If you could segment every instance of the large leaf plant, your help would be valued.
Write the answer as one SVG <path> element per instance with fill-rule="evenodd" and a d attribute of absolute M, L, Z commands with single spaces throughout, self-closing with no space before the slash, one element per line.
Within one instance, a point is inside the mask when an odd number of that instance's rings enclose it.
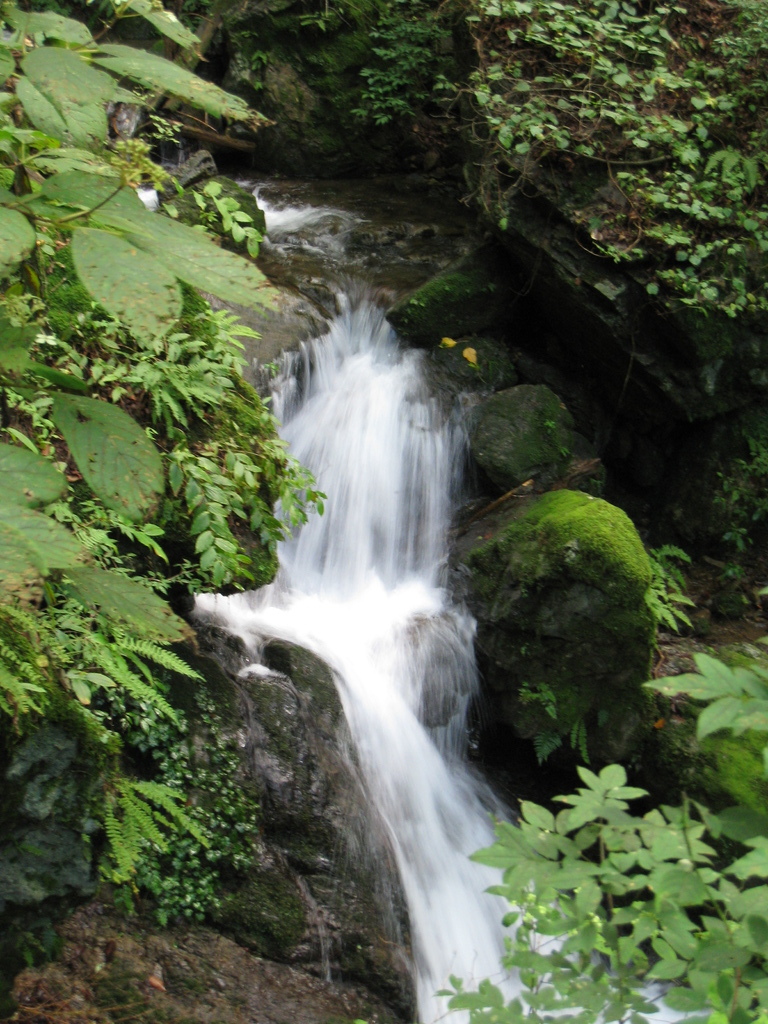
<path fill-rule="evenodd" d="M 7 751 L 48 716 L 80 716 L 77 731 L 111 753 L 98 813 L 112 847 L 104 871 L 117 882 L 129 879 L 145 843 L 163 844 L 162 831 L 175 824 L 194 828 L 179 806 L 180 792 L 130 779 L 121 771 L 119 731 L 109 710 L 115 694 L 153 706 L 156 717 L 178 721 L 153 673 L 152 662 L 194 678 L 196 674 L 165 647 L 190 631 L 164 600 L 167 581 L 132 578 L 137 561 L 120 555 L 126 537 L 164 559 L 161 528 L 151 522 L 165 494 L 182 498 L 199 523 L 188 530 L 200 540 L 210 521 L 219 526 L 199 547 L 212 583 L 226 582 L 226 565 L 245 562 L 226 524 L 233 512 L 273 544 L 281 529 L 257 494 L 266 479 L 271 494 L 281 494 L 294 522 L 302 517 L 305 501 L 293 492 L 308 482 L 274 438 L 274 423 L 264 409 L 260 418 L 267 436 L 262 459 L 209 439 L 199 465 L 187 429 L 190 412 L 167 390 L 163 427 L 145 409 L 162 405 L 154 394 L 141 410 L 141 368 L 183 366 L 186 381 L 194 377 L 188 408 L 226 404 L 237 373 L 233 325 L 224 314 L 202 313 L 218 355 L 204 354 L 177 323 L 194 288 L 243 305 L 269 302 L 269 284 L 253 263 L 218 246 L 208 234 L 146 210 L 135 186 L 163 180 L 142 141 L 110 138 L 109 105 L 128 102 L 156 109 L 162 95 L 220 118 L 255 126 L 264 120 L 238 98 L 154 53 L 110 41 L 109 25 L 97 41 L 84 23 L 50 12 L 30 12 L 4 1 L 0 6 L 0 370 L 0 473 L 0 738 Z M 104 344 L 113 347 L 98 366 L 71 341 L 47 337 L 46 277 L 64 258 L 103 320 Z M 112 0 L 113 17 L 140 16 L 181 49 L 194 53 L 198 38 L 153 0 Z M 98 383 L 120 369 L 122 385 L 109 391 Z M 113 357 L 132 345 L 135 359 L 119 368 Z M 66 360 L 46 358 L 46 341 Z M 165 434 L 165 446 L 153 442 L 152 427 Z M 88 314 L 96 336 L 101 325 Z"/>

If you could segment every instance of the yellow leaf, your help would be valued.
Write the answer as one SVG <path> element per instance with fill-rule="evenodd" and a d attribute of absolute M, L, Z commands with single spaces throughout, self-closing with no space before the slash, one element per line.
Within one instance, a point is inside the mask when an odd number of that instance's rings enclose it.
<path fill-rule="evenodd" d="M 444 337 L 441 339 L 440 346 L 442 348 L 451 348 L 456 346 L 457 342 L 453 339 L 449 337 Z"/>
<path fill-rule="evenodd" d="M 469 347 L 463 349 L 462 356 L 473 366 L 478 366 L 476 349 Z"/>

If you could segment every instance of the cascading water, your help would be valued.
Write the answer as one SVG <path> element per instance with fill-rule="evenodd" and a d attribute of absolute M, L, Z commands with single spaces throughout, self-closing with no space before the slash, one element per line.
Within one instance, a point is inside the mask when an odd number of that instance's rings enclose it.
<path fill-rule="evenodd" d="M 315 517 L 281 551 L 281 574 L 272 586 L 245 596 L 200 599 L 200 606 L 247 640 L 275 636 L 307 647 L 326 661 L 334 672 L 373 812 L 384 823 L 398 866 L 409 909 L 420 1017 L 428 1023 L 444 1010 L 435 994 L 454 973 L 469 980 L 498 975 L 503 942 L 501 927 L 502 905 L 482 891 L 497 879 L 467 856 L 493 839 L 483 787 L 470 775 L 462 760 L 464 710 L 475 683 L 471 622 L 440 587 L 452 493 L 462 453 L 462 435 L 430 396 L 423 381 L 418 353 L 401 352 L 379 309 L 364 300 L 337 318 L 328 334 L 305 347 L 302 397 L 295 395 L 295 376 L 286 375 L 277 405 L 292 452 L 315 473 L 328 498 L 324 517 Z"/>
<path fill-rule="evenodd" d="M 420 353 L 401 350 L 381 311 L 369 298 L 339 299 L 346 307 L 326 333 L 289 358 L 276 385 L 274 404 L 293 454 L 312 471 L 328 497 L 324 516 L 312 518 L 293 540 L 281 546 L 278 579 L 260 591 L 226 598 L 209 595 L 198 599 L 198 614 L 214 618 L 258 651 L 266 639 L 277 638 L 301 645 L 321 657 L 333 670 L 371 808 L 388 836 L 408 904 L 420 1020 L 427 1024 L 446 1013 L 445 1001 L 435 995 L 454 973 L 468 986 L 488 976 L 512 994 L 514 982 L 501 976 L 504 904 L 483 892 L 499 875 L 470 861 L 469 854 L 492 841 L 493 794 L 469 771 L 464 759 L 466 707 L 476 686 L 472 621 L 443 588 L 449 522 L 464 455 L 462 428 L 441 409 L 424 382 Z M 293 209 L 268 222 L 268 231 L 290 231 L 302 222 L 301 211 Z M 320 224 L 324 218 L 307 207 L 303 223 Z"/>

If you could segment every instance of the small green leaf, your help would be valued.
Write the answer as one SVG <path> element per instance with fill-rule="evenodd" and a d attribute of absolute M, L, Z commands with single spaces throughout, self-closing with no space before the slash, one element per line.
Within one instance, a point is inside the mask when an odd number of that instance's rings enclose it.
<path fill-rule="evenodd" d="M 52 411 L 54 421 L 66 440 L 76 464 L 91 488 L 107 505 L 125 514 L 129 519 L 140 520 L 149 509 L 165 486 L 160 454 L 140 426 L 123 410 L 104 401 L 78 396 L 56 394 Z"/>
<path fill-rule="evenodd" d="M 80 675 L 71 675 L 70 680 L 71 688 L 79 702 L 84 705 L 89 705 L 91 702 L 91 689 L 85 681 Z"/>

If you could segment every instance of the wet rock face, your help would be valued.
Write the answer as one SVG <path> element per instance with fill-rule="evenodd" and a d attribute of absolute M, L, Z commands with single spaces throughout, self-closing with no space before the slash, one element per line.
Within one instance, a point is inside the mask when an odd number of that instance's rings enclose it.
<path fill-rule="evenodd" d="M 458 541 L 454 559 L 467 590 L 466 599 L 477 620 L 477 644 L 480 666 L 494 714 L 522 737 L 534 738 L 538 749 L 561 747 L 565 756 L 573 741 L 572 757 L 578 758 L 584 745 L 595 762 L 627 759 L 652 723 L 642 683 L 648 678 L 655 626 L 643 600 L 650 581 L 650 565 L 637 533 L 624 513 L 604 501 L 579 492 L 556 490 L 535 498 L 513 499 L 493 513 L 471 523 Z"/>
<path fill-rule="evenodd" d="M 246 669 L 237 676 L 245 767 L 257 791 L 262 817 L 255 862 L 246 877 L 231 883 L 214 915 L 215 924 L 245 947 L 262 956 L 302 966 L 315 973 L 362 983 L 406 1018 L 412 1010 L 410 965 L 402 936 L 404 928 L 403 901 L 384 847 L 376 848 L 355 770 L 343 752 L 346 741 L 343 713 L 329 668 L 309 652 L 285 643 L 271 643 L 262 654 L 265 664 Z"/>

